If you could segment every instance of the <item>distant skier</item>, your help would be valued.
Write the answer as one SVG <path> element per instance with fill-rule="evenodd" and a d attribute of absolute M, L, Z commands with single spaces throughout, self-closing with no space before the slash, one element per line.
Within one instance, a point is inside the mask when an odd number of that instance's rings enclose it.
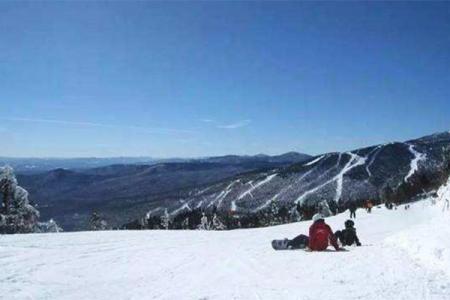
<path fill-rule="evenodd" d="M 355 203 L 353 202 L 351 202 L 349 206 L 350 215 L 350 219 L 355 218 L 356 218 L 356 213 L 357 207 Z"/>
<path fill-rule="evenodd" d="M 324 216 L 318 213 L 313 216 L 313 222 L 314 222 L 311 226 L 309 230 L 309 249 L 312 251 L 323 251 L 327 249 L 330 243 L 334 247 L 336 251 L 343 250 L 338 246 L 336 238 L 333 233 L 330 226 L 325 223 Z"/>
<path fill-rule="evenodd" d="M 354 244 L 356 244 L 356 246 L 361 246 L 361 244 L 358 238 L 356 233 L 356 229 L 354 227 L 354 222 L 351 220 L 347 220 L 345 223 L 345 229 L 341 231 L 336 231 L 335 235 L 338 240 L 340 241 L 343 246 L 350 246 Z"/>
<path fill-rule="evenodd" d="M 373 204 L 371 200 L 367 200 L 366 203 L 366 208 L 368 213 L 371 213 L 372 207 L 373 209 Z"/>

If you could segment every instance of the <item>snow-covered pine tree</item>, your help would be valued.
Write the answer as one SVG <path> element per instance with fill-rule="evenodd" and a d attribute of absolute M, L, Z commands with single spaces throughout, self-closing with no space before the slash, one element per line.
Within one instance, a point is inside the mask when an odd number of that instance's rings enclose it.
<path fill-rule="evenodd" d="M 108 223 L 103 219 L 95 212 L 91 215 L 91 217 L 89 221 L 89 229 L 95 231 L 103 230 L 107 230 L 108 228 Z"/>
<path fill-rule="evenodd" d="M 161 225 L 163 229 L 168 230 L 170 227 L 170 216 L 168 212 L 167 208 L 166 208 L 163 215 L 161 217 Z"/>
<path fill-rule="evenodd" d="M 225 230 L 226 228 L 226 227 L 219 218 L 216 213 L 215 213 L 213 217 L 212 224 L 212 229 L 215 230 Z"/>
<path fill-rule="evenodd" d="M 28 197 L 28 193 L 26 190 L 19 186 L 12 167 L 6 166 L 0 169 L 0 193 L 3 197 L 3 199 L 0 211 L 0 233 L 27 233 L 36 231 L 39 215 L 39 213 L 37 209 L 29 203 Z"/>
<path fill-rule="evenodd" d="M 322 214 L 323 216 L 328 217 L 332 215 L 332 213 L 327 201 L 325 200 L 323 200 L 318 203 L 318 212 Z"/>
<path fill-rule="evenodd" d="M 298 222 L 302 219 L 301 218 L 300 214 L 297 208 L 297 206 L 295 206 L 291 209 L 290 214 L 290 222 Z"/>
<path fill-rule="evenodd" d="M 272 200 L 270 204 L 270 216 L 269 225 L 278 225 L 279 223 L 278 217 L 279 209 L 277 202 L 274 200 Z"/>
<path fill-rule="evenodd" d="M 39 222 L 37 232 L 44 233 L 56 233 L 61 232 L 64 230 L 52 219 L 51 219 L 47 222 Z"/>
<path fill-rule="evenodd" d="M 208 219 L 205 213 L 203 211 L 201 219 L 201 223 L 199 224 L 198 229 L 203 230 L 209 230 L 211 229 L 210 226 Z"/>
<path fill-rule="evenodd" d="M 182 229 L 189 229 L 189 218 L 187 217 L 182 221 L 181 225 Z"/>

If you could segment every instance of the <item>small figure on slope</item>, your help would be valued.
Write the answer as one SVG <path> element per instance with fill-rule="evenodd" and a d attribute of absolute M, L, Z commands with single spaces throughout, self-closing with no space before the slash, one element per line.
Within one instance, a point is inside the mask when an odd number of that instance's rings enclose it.
<path fill-rule="evenodd" d="M 347 220 L 345 223 L 345 227 L 346 228 L 341 231 L 336 231 L 335 235 L 336 237 L 340 242 L 343 246 L 350 246 L 354 244 L 356 244 L 356 246 L 361 246 L 361 244 L 358 238 L 356 233 L 356 229 L 354 227 L 354 222 L 351 220 Z"/>
<path fill-rule="evenodd" d="M 371 213 L 372 207 L 373 209 L 373 204 L 371 200 L 370 199 L 366 201 L 366 208 L 368 213 Z"/>
<path fill-rule="evenodd" d="M 355 218 L 356 220 L 356 213 L 357 207 L 355 203 L 353 202 L 351 202 L 349 206 L 350 215 L 350 219 Z"/>

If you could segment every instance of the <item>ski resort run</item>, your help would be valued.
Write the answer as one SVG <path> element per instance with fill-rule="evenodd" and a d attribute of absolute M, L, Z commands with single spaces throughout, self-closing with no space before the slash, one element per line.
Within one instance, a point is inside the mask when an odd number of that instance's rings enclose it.
<path fill-rule="evenodd" d="M 402 205 L 392 211 L 383 207 L 375 208 L 370 215 L 359 208 L 355 222 L 363 247 L 348 247 L 349 252 L 306 252 L 302 250 L 274 251 L 270 246 L 271 239 L 290 238 L 302 233 L 307 234 L 311 221 L 301 222 L 266 228 L 226 231 L 173 231 L 169 230 L 88 232 L 2 236 L 0 240 L 0 298 L 5 299 L 406 299 L 450 299 L 450 215 L 447 200 L 450 196 L 449 186 L 444 186 L 438 192 L 438 197 L 426 199 L 412 204 L 407 211 Z M 348 216 L 347 212 L 325 219 L 334 230 L 341 229 Z"/>

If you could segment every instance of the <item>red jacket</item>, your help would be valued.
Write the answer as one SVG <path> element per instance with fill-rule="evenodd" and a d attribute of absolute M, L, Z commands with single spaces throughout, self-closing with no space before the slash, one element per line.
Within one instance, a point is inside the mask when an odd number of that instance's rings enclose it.
<path fill-rule="evenodd" d="M 329 241 L 333 247 L 337 250 L 339 249 L 336 239 L 329 225 L 328 225 L 322 220 L 318 220 L 310 226 L 309 233 L 309 248 L 313 251 L 321 251 L 326 250 L 329 245 Z"/>

